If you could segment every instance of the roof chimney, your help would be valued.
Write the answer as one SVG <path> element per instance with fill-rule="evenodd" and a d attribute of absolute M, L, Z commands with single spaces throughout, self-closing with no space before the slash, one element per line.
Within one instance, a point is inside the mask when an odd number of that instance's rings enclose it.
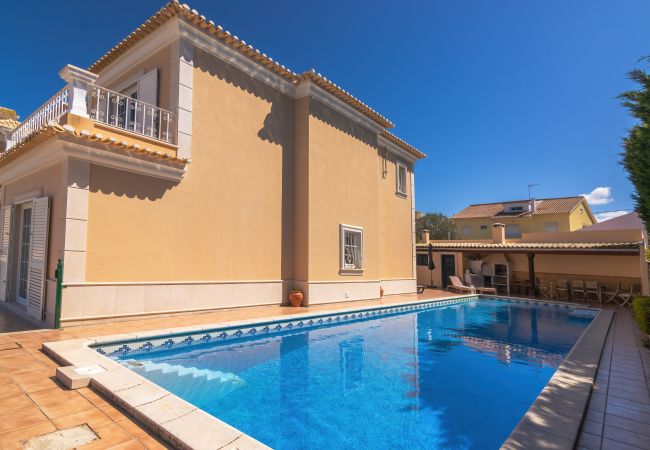
<path fill-rule="evenodd" d="M 505 242 L 505 225 L 501 223 L 494 223 L 492 226 L 492 239 L 493 243 L 500 244 L 506 243 Z"/>
<path fill-rule="evenodd" d="M 429 243 L 430 239 L 430 231 L 427 229 L 423 229 L 422 232 L 422 241 L 425 243 Z"/>
<path fill-rule="evenodd" d="M 533 198 L 532 198 L 528 201 L 530 201 L 530 207 L 529 209 L 531 213 L 534 213 L 536 210 L 536 200 Z"/>

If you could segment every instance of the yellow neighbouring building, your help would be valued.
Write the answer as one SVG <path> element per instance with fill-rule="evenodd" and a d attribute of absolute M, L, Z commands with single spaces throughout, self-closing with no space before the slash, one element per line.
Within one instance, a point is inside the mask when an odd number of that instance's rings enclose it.
<path fill-rule="evenodd" d="M 42 107 L 19 124 L 10 117 L 0 129 L 4 150 L 0 157 L 1 232 L 0 237 L 0 299 L 44 327 L 53 325 L 56 296 L 55 270 L 58 258 L 64 260 L 61 323 L 67 324 L 228 307 L 282 303 L 292 287 L 303 289 L 308 304 L 377 298 L 382 287 L 386 295 L 416 292 L 413 171 L 415 162 L 425 154 L 388 132 L 393 123 L 315 71 L 294 73 L 184 5 L 174 2 L 168 4 L 86 70 L 68 64 L 60 73 L 67 84 Z"/>
<path fill-rule="evenodd" d="M 470 205 L 453 216 L 460 239 L 491 239 L 491 225 L 495 223 L 501 223 L 505 225 L 506 239 L 520 239 L 524 233 L 557 232 L 564 232 L 575 231 L 594 224 L 597 222 L 591 210 L 584 197 L 580 196 L 543 199 L 535 199 Z"/>

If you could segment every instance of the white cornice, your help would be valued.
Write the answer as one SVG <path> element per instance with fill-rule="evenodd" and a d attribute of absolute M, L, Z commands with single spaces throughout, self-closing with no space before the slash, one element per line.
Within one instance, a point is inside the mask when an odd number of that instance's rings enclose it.
<path fill-rule="evenodd" d="M 185 166 L 181 167 L 173 166 L 167 164 L 133 156 L 114 151 L 107 145 L 96 142 L 82 144 L 69 139 L 70 138 L 63 138 L 63 150 L 65 155 L 96 164 L 116 169 L 167 180 L 171 181 L 178 182 L 183 178 L 186 170 Z"/>
<path fill-rule="evenodd" d="M 381 133 L 384 129 L 383 127 L 359 112 L 312 82 L 310 81 L 304 81 L 294 88 L 294 93 L 293 97 L 297 99 L 302 97 L 309 96 L 323 103 L 338 112 L 376 133 Z"/>
<path fill-rule="evenodd" d="M 52 138 L 40 143 L 34 148 L 19 157 L 0 170 L 0 186 L 24 177 L 71 157 L 108 167 L 172 181 L 179 182 L 185 174 L 186 168 L 173 166 L 160 162 L 143 159 L 133 156 L 119 153 L 100 143 L 94 142 L 80 143 L 63 136 L 53 136 Z"/>
<path fill-rule="evenodd" d="M 378 144 L 381 146 L 385 146 L 388 151 L 394 154 L 400 158 L 409 162 L 414 163 L 419 159 L 409 153 L 394 143 L 383 136 L 379 134 L 378 139 Z"/>
<path fill-rule="evenodd" d="M 211 36 L 193 26 L 180 20 L 180 32 L 181 36 L 193 42 L 196 46 L 241 70 L 251 76 L 280 91 L 285 94 L 293 97 L 294 87 L 291 82 L 252 60 L 244 55 L 228 47 Z"/>

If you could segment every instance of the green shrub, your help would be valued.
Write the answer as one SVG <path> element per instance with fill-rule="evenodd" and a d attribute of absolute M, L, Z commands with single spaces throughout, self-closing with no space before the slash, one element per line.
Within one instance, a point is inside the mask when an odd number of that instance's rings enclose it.
<path fill-rule="evenodd" d="M 633 301 L 633 309 L 635 318 L 640 327 L 646 334 L 650 334 L 650 297 L 636 297 Z"/>

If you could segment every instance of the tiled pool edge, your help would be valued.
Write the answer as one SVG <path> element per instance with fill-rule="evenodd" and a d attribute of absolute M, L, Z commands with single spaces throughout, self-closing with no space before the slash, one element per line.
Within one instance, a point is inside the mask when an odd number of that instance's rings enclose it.
<path fill-rule="evenodd" d="M 592 322 L 579 339 L 565 359 L 502 446 L 502 449 L 512 450 L 519 449 L 563 449 L 574 448 L 578 440 L 580 429 L 592 391 L 606 339 L 614 314 L 612 310 L 600 310 Z"/>
<path fill-rule="evenodd" d="M 86 366 L 98 364 L 108 370 L 92 376 L 90 385 L 140 422 L 149 430 L 174 447 L 181 449 L 194 449 L 253 450 L 270 448 L 253 438 L 216 418 L 96 351 L 92 346 L 164 335 L 179 335 L 217 329 L 249 326 L 256 324 L 280 321 L 284 322 L 323 316 L 408 306 L 429 303 L 449 304 L 449 300 L 470 299 L 478 299 L 478 294 L 452 296 L 439 299 L 431 299 L 405 302 L 396 305 L 371 307 L 348 307 L 322 313 L 307 312 L 289 316 L 276 316 L 259 319 L 157 330 L 143 333 L 130 333 L 86 339 L 78 339 L 45 343 L 42 346 L 43 351 L 63 365 Z"/>

